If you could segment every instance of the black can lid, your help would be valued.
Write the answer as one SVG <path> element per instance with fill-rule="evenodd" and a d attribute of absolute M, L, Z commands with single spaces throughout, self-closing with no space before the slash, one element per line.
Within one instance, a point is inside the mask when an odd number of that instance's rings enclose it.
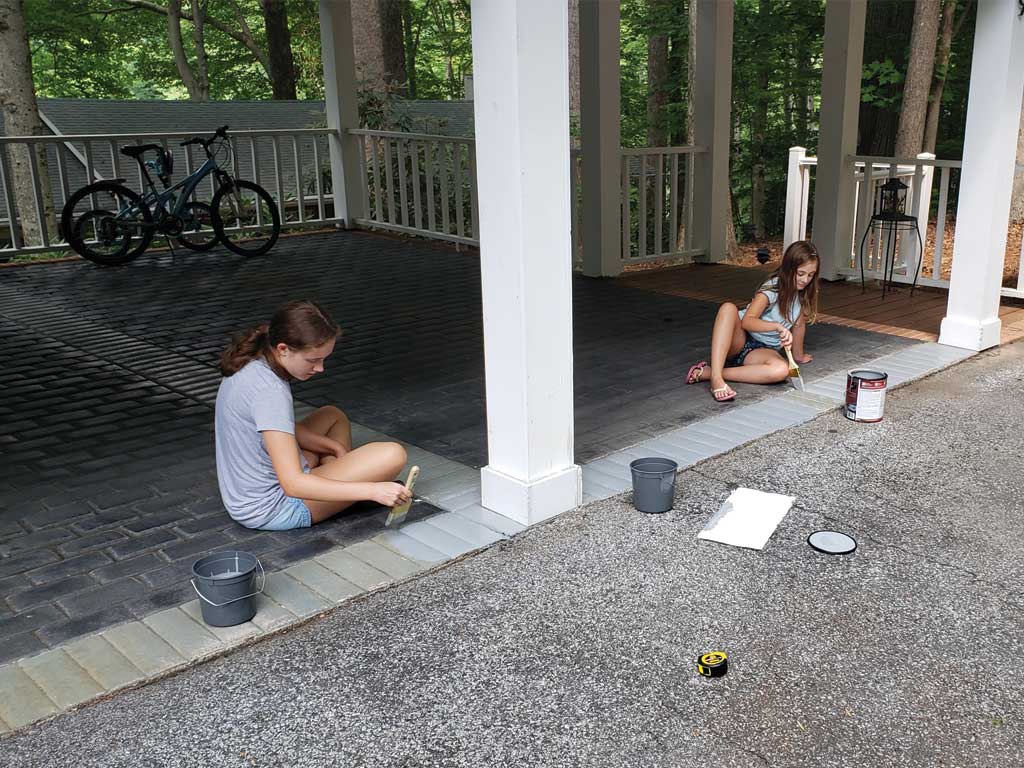
<path fill-rule="evenodd" d="M 865 380 L 881 380 L 887 378 L 887 373 L 878 371 L 864 370 L 853 370 L 848 373 L 853 377 Z"/>

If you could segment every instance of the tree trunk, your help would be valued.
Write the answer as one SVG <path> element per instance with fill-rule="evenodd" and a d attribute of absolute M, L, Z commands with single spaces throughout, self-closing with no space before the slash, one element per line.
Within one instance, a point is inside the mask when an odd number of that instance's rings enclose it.
<path fill-rule="evenodd" d="M 197 83 L 201 92 L 203 101 L 209 100 L 209 73 L 205 45 L 205 26 L 206 10 L 205 3 L 201 0 L 193 0 L 193 33 L 196 49 L 196 55 Z"/>
<path fill-rule="evenodd" d="M 752 115 L 751 128 L 752 175 L 751 182 L 751 222 L 754 236 L 758 241 L 762 241 L 767 237 L 764 217 L 765 195 L 765 162 L 769 100 L 768 93 L 771 71 L 771 56 L 761 56 L 758 61 L 757 70 L 758 90 Z M 770 0 L 759 0 L 758 27 L 764 30 L 770 22 L 771 8 Z"/>
<path fill-rule="evenodd" d="M 184 85 L 188 91 L 190 100 L 197 101 L 204 101 L 201 89 L 193 73 L 184 48 L 181 29 L 181 12 L 182 0 L 170 0 L 168 8 L 168 35 L 176 67 Z"/>
<path fill-rule="evenodd" d="M 413 28 L 413 11 L 411 2 L 404 2 L 402 6 L 402 15 L 403 37 L 405 48 L 406 71 L 408 84 L 407 91 L 408 98 L 415 100 L 417 96 L 416 63 L 420 32 Z"/>
<path fill-rule="evenodd" d="M 942 108 L 942 99 L 951 53 L 952 41 L 970 10 L 970 3 L 964 8 L 958 21 L 954 25 L 954 17 L 958 0 L 945 0 L 942 19 L 941 35 L 937 52 L 925 126 L 924 138 L 922 144 L 924 152 L 934 153 L 937 142 L 938 129 Z"/>
<path fill-rule="evenodd" d="M 696 0 L 689 0 L 687 8 L 688 22 L 687 78 L 686 145 L 691 146 L 695 144 L 694 104 L 696 60 L 697 32 L 697 25 Z"/>
<path fill-rule="evenodd" d="M 31 59 L 21 0 L 0 0 L 0 72 L 4 73 L 0 80 L 0 108 L 3 114 L 5 135 L 10 136 L 35 136 L 48 134 L 39 116 L 34 90 Z M 7 158 L 15 200 L 7 200 L 8 207 L 14 206 L 21 235 L 24 245 L 41 245 L 43 241 L 33 183 L 33 165 L 43 193 L 43 216 L 50 240 L 57 240 L 57 227 L 44 149 L 31 149 L 26 144 L 7 144 Z M 16 217 L 10 216 L 13 228 Z"/>
<path fill-rule="evenodd" d="M 274 100 L 297 100 L 295 68 L 285 0 L 261 0 L 267 41 L 268 64 L 273 96 Z"/>
<path fill-rule="evenodd" d="M 1018 137 L 1016 155 L 1017 172 L 1014 177 L 1011 205 L 1010 220 L 1015 223 L 1024 223 L 1024 103 L 1022 107 Z"/>
<path fill-rule="evenodd" d="M 667 144 L 664 109 L 668 99 L 668 80 L 669 72 L 668 49 L 668 38 L 666 34 L 659 33 L 648 35 L 647 90 L 647 145 L 654 147 L 661 147 Z M 666 0 L 651 0 L 650 11 L 657 25 L 665 11 Z"/>
<path fill-rule="evenodd" d="M 887 0 L 869 0 L 867 5 L 864 60 L 865 64 L 876 61 L 892 60 L 895 70 L 905 72 L 904 51 L 908 43 L 913 20 L 914 4 Z M 892 155 L 899 114 L 891 107 L 868 103 L 862 103 L 858 123 L 858 154 L 879 155 Z M 895 97 L 899 92 L 892 92 L 891 87 L 881 94 L 885 97 Z"/>
<path fill-rule="evenodd" d="M 916 157 L 922 150 L 929 94 L 934 72 L 935 56 L 942 0 L 916 0 L 908 63 L 903 92 L 903 97 L 895 145 L 896 157 Z"/>
<path fill-rule="evenodd" d="M 402 0 L 378 0 L 384 70 L 383 74 L 386 83 L 393 91 L 405 95 L 406 91 L 407 76 L 402 21 Z"/>
<path fill-rule="evenodd" d="M 568 0 L 568 30 L 569 38 L 568 42 L 569 58 L 568 66 L 569 72 L 569 91 L 570 113 L 578 118 L 580 114 L 580 64 L 579 57 L 580 53 L 579 42 L 579 0 Z"/>

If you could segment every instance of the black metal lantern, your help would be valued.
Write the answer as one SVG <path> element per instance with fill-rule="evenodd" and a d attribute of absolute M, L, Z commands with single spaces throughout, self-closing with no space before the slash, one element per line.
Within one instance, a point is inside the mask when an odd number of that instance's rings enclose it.
<path fill-rule="evenodd" d="M 902 182 L 898 178 L 892 177 L 885 182 L 881 187 L 880 203 L 878 213 L 882 219 L 898 219 L 905 213 L 906 197 L 908 186 Z"/>
<path fill-rule="evenodd" d="M 770 250 L 766 247 L 762 246 L 757 249 L 756 254 L 756 259 L 760 264 L 764 265 L 769 261 L 771 257 Z"/>

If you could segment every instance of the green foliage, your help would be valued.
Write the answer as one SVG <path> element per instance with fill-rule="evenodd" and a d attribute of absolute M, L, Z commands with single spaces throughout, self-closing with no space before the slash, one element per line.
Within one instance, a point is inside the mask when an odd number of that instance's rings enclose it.
<path fill-rule="evenodd" d="M 752 181 L 756 168 L 763 168 L 765 187 L 764 215 L 769 236 L 782 231 L 788 148 L 799 144 L 815 155 L 818 137 L 825 0 L 735 0 L 733 51 L 730 178 L 738 234 L 749 231 Z M 171 52 L 165 15 L 129 8 L 123 0 L 24 0 L 38 96 L 101 98 L 186 98 Z M 660 34 L 669 40 L 669 79 L 665 107 L 654 118 L 675 145 L 685 144 L 689 95 L 687 91 L 688 14 L 693 0 L 621 0 L 621 127 L 623 147 L 647 144 L 648 38 Z M 403 34 L 410 74 L 407 86 L 410 97 L 424 99 L 463 99 L 463 77 L 472 70 L 469 0 L 409 0 L 403 11 Z M 874 0 L 869 4 L 864 66 L 862 100 L 866 117 L 898 115 L 909 42 L 908 5 Z M 205 31 L 212 99 L 269 99 L 272 91 L 265 70 L 247 48 L 209 24 Z M 954 40 L 943 96 L 937 155 L 950 159 L 961 156 L 974 21 L 970 14 Z M 288 11 L 299 98 L 323 98 L 318 6 L 310 0 L 290 0 Z M 358 90 L 363 123 L 374 128 L 409 128 L 412 123 L 398 98 L 363 87 Z M 238 29 L 237 7 L 260 46 L 265 44 L 260 0 L 208 0 L 208 15 L 232 29 Z M 186 55 L 195 60 L 191 23 L 182 21 Z M 958 19 L 972 0 L 948 0 L 957 3 Z M 570 132 L 579 135 L 576 115 Z"/>
<path fill-rule="evenodd" d="M 865 65 L 863 71 L 861 93 L 861 102 L 884 108 L 891 108 L 899 105 L 902 97 L 902 85 L 904 81 L 904 73 L 898 69 L 892 60 L 887 58 L 883 61 L 873 61 Z"/>

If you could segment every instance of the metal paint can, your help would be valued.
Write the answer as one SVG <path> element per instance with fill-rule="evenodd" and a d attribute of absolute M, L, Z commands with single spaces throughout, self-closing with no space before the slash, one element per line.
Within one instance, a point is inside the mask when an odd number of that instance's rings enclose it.
<path fill-rule="evenodd" d="M 853 370 L 848 372 L 845 413 L 847 418 L 859 422 L 877 422 L 882 421 L 888 376 L 885 372 L 866 370 Z"/>

